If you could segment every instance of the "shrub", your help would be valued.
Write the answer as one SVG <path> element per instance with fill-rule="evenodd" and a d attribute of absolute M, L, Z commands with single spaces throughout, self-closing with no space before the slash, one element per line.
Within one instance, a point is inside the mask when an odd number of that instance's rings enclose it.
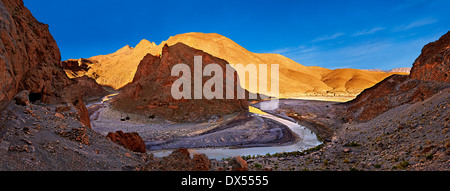
<path fill-rule="evenodd" d="M 410 165 L 408 161 L 404 161 L 400 162 L 397 166 L 396 165 L 397 169 L 405 169 Z"/>
<path fill-rule="evenodd" d="M 361 145 L 355 142 L 350 142 L 346 144 L 343 146 L 348 147 L 357 147 Z"/>
<path fill-rule="evenodd" d="M 262 168 L 264 166 L 260 165 L 262 164 L 256 163 L 254 165 L 255 168 Z"/>

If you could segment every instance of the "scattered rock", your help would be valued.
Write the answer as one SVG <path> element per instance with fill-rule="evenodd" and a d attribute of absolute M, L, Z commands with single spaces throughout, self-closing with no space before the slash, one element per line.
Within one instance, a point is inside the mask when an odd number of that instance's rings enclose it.
<path fill-rule="evenodd" d="M 87 132 L 86 128 L 72 128 L 71 130 L 67 132 L 63 131 L 59 132 L 59 135 L 63 137 L 67 138 L 70 140 L 79 142 L 86 145 L 90 145 L 90 140 L 88 134 L 87 136 Z"/>
<path fill-rule="evenodd" d="M 32 145 L 32 142 L 28 140 L 24 139 L 21 139 L 21 140 L 29 145 Z"/>
<path fill-rule="evenodd" d="M 55 110 L 55 111 L 61 113 L 59 112 L 64 112 L 72 110 L 71 109 L 71 107 L 69 106 L 58 106 L 60 107 L 56 107 Z"/>

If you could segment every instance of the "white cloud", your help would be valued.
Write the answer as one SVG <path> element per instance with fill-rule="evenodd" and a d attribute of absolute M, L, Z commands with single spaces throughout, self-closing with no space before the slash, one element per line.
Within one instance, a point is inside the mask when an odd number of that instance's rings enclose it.
<path fill-rule="evenodd" d="M 420 27 L 436 23 L 439 21 L 436 19 L 429 18 L 425 19 L 417 20 L 411 23 L 406 25 L 402 25 L 395 28 L 395 31 L 403 31 L 408 30 L 414 28 Z"/>
<path fill-rule="evenodd" d="M 299 46 L 297 47 L 291 47 L 278 49 L 267 52 L 267 53 L 280 54 L 300 53 L 306 53 L 315 51 L 318 49 L 315 47 L 309 47 L 303 46 Z"/>
<path fill-rule="evenodd" d="M 391 10 L 393 11 L 399 11 L 413 7 L 425 2 L 427 2 L 427 0 L 406 0 L 400 3 Z"/>
<path fill-rule="evenodd" d="M 354 33 L 352 36 L 359 36 L 373 34 L 377 32 L 385 30 L 385 28 L 381 27 L 377 27 L 373 28 L 369 30 L 365 30 Z"/>
<path fill-rule="evenodd" d="M 329 40 L 332 40 L 344 35 L 345 35 L 345 33 L 341 33 L 340 32 L 330 35 L 321 36 L 313 40 L 312 42 L 317 42 Z"/>
<path fill-rule="evenodd" d="M 429 35 L 417 39 L 401 40 L 397 41 L 391 39 L 362 41 L 347 43 L 340 46 L 303 46 L 280 49 L 272 51 L 270 52 L 277 52 L 303 65 L 310 66 L 319 66 L 332 69 L 343 68 L 372 69 L 376 68 L 386 70 L 402 67 L 411 67 L 414 61 L 420 53 L 423 46 L 430 42 L 437 40 L 441 33 L 435 33 L 437 34 Z"/>

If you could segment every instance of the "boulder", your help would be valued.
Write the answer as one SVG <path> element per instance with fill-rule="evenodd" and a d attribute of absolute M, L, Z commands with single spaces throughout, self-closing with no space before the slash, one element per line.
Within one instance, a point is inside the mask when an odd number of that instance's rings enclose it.
<path fill-rule="evenodd" d="M 81 99 L 78 99 L 74 101 L 73 104 L 77 110 L 80 121 L 82 124 L 90 128 L 91 128 L 91 125 L 89 113 L 84 103 Z"/>
<path fill-rule="evenodd" d="M 200 171 L 207 171 L 211 169 L 211 162 L 208 157 L 204 154 L 200 154 L 196 153 L 193 156 L 193 160 L 195 161 L 196 165 L 196 169 Z"/>
<path fill-rule="evenodd" d="M 232 157 L 228 163 L 231 167 L 231 170 L 234 171 L 248 171 L 248 169 L 249 169 L 246 161 L 239 156 L 234 156 L 236 157 Z"/>
<path fill-rule="evenodd" d="M 146 151 L 145 143 L 139 135 L 139 134 L 135 132 L 127 133 L 123 133 L 123 131 L 117 131 L 114 133 L 108 133 L 107 137 L 112 141 L 132 151 L 136 152 L 145 153 Z"/>
<path fill-rule="evenodd" d="M 16 104 L 18 105 L 22 105 L 25 106 L 30 104 L 29 95 L 30 94 L 28 90 L 23 90 L 17 94 L 14 99 Z"/>

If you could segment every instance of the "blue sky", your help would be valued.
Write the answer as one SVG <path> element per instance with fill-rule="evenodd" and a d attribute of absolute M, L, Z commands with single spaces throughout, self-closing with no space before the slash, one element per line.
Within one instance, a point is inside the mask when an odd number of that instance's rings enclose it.
<path fill-rule="evenodd" d="M 50 30 L 60 49 L 63 61 L 70 58 L 87 58 L 95 55 L 111 53 L 126 45 L 134 46 L 143 38 L 158 44 L 173 35 L 190 32 L 219 33 L 231 39 L 252 52 L 265 53 L 279 53 L 307 66 L 319 66 L 332 69 L 341 68 L 367 69 L 371 68 L 388 69 L 400 67 L 411 67 L 424 45 L 437 39 L 450 30 L 450 0 L 401 0 L 347 1 L 343 0 L 301 1 L 276 0 L 242 1 L 229 0 L 225 1 L 200 1 L 106 0 L 79 0 L 75 1 L 63 0 L 24 0 L 25 4 L 39 21 L 50 25 Z"/>

